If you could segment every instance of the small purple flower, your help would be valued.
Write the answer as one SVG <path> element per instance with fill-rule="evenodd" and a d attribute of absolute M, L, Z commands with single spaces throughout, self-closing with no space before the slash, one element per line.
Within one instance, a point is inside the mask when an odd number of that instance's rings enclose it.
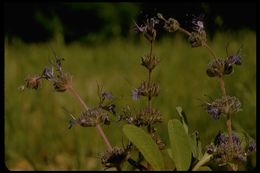
<path fill-rule="evenodd" d="M 150 30 L 155 27 L 156 24 L 159 24 L 159 20 L 158 19 L 154 17 L 155 18 L 147 19 L 146 23 L 145 23 L 140 26 L 137 25 L 135 21 L 134 20 L 135 27 L 134 25 L 134 30 L 137 32 L 145 33 L 149 31 L 147 30 Z"/>
<path fill-rule="evenodd" d="M 132 90 L 132 96 L 133 100 L 137 100 L 141 97 L 140 96 L 144 94 L 145 88 L 145 84 L 143 83 L 142 82 L 141 86 L 136 89 Z"/>
<path fill-rule="evenodd" d="M 45 67 L 43 73 L 42 72 L 43 77 L 47 79 L 48 80 L 53 80 L 54 78 L 53 68 L 51 69 L 47 67 Z"/>
<path fill-rule="evenodd" d="M 241 141 L 240 140 L 238 137 L 238 136 L 235 135 L 235 133 L 232 133 L 232 138 L 233 144 L 238 145 L 236 146 L 240 146 Z"/>
<path fill-rule="evenodd" d="M 221 111 L 218 107 L 211 104 L 208 104 L 206 108 L 206 111 L 215 119 L 219 119 L 221 114 Z"/>
<path fill-rule="evenodd" d="M 132 89 L 132 96 L 133 100 L 138 100 L 140 97 L 139 90 L 138 89 L 134 89 L 133 91 Z"/>
<path fill-rule="evenodd" d="M 230 162 L 231 161 L 241 161 L 245 162 L 247 159 L 247 153 L 243 146 L 241 146 L 241 140 L 237 134 L 236 133 L 232 133 L 232 139 L 233 143 L 229 143 L 229 136 L 226 134 L 219 132 L 217 136 L 215 137 L 214 146 L 212 143 L 207 149 L 207 151 L 209 154 L 213 154 L 214 158 L 215 161 L 219 164 L 225 164 Z M 255 146 L 254 142 L 252 142 L 251 147 L 249 145 L 248 150 L 253 150 Z"/>
<path fill-rule="evenodd" d="M 134 22 L 135 24 L 134 31 L 139 33 L 139 32 L 143 33 L 147 31 L 147 26 L 142 26 L 144 25 L 138 26 L 136 23 L 137 22 Z"/>
<path fill-rule="evenodd" d="M 255 141 L 251 141 L 248 147 L 248 152 L 256 152 L 256 142 Z"/>
<path fill-rule="evenodd" d="M 204 29 L 203 16 L 202 15 L 198 17 L 194 17 L 192 21 L 193 26 L 194 24 L 193 29 L 195 31 L 201 33 Z"/>
<path fill-rule="evenodd" d="M 105 98 L 110 100 L 114 99 L 114 97 L 111 93 L 107 92 L 103 92 L 102 94 L 102 98 Z"/>
<path fill-rule="evenodd" d="M 228 137 L 225 136 L 224 133 L 220 133 L 216 136 L 215 140 L 215 144 L 216 146 L 225 145 L 228 143 Z"/>
<path fill-rule="evenodd" d="M 228 61 L 230 65 L 236 64 L 237 65 L 241 65 L 242 63 L 241 56 L 239 55 L 231 55 L 233 56 L 229 56 L 227 60 Z"/>

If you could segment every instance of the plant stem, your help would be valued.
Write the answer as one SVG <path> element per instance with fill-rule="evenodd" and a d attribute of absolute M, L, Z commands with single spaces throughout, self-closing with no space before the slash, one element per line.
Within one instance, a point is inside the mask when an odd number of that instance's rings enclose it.
<path fill-rule="evenodd" d="M 191 33 L 184 29 L 185 28 L 180 27 L 177 29 L 189 36 L 191 36 Z"/>
<path fill-rule="evenodd" d="M 151 98 L 151 94 L 149 91 L 148 102 L 148 110 L 151 115 L 152 109 L 152 105 L 151 101 L 152 97 Z M 151 81 L 151 70 L 149 70 L 148 84 L 149 88 L 151 87 L 151 83 L 150 85 Z"/>
<path fill-rule="evenodd" d="M 89 108 L 85 103 L 80 96 L 74 89 L 71 85 L 68 85 L 67 89 L 72 96 L 73 96 L 80 102 L 81 106 L 84 106 L 82 107 L 86 110 L 90 109 Z"/>
<path fill-rule="evenodd" d="M 216 60 L 217 57 L 215 53 L 214 53 L 213 49 L 210 48 L 207 43 L 204 43 L 203 46 L 209 50 L 209 51 Z M 191 33 L 184 29 L 185 28 L 179 27 L 179 30 L 189 36 L 191 36 Z"/>
<path fill-rule="evenodd" d="M 229 139 L 230 146 L 231 145 L 233 145 L 232 134 L 232 127 L 231 116 L 229 115 L 227 115 L 227 119 L 226 123 L 228 131 Z"/>
<path fill-rule="evenodd" d="M 225 85 L 223 77 L 220 77 L 220 83 L 221 91 L 223 96 L 227 96 L 226 95 Z"/>
<path fill-rule="evenodd" d="M 90 109 L 89 108 L 85 103 L 80 96 L 74 89 L 70 84 L 69 86 L 68 84 L 67 89 L 71 95 L 77 99 L 83 107 L 86 110 Z M 96 128 L 104 141 L 105 145 L 106 144 L 109 151 L 112 151 L 112 147 L 109 141 L 102 128 L 98 123 L 96 126 Z"/>
<path fill-rule="evenodd" d="M 214 50 L 210 48 L 207 43 L 204 43 L 203 46 L 209 50 L 209 51 L 216 60 L 217 57 L 214 51 L 212 51 Z"/>
<path fill-rule="evenodd" d="M 152 97 L 151 99 L 151 94 L 149 91 L 148 102 L 148 110 L 151 115 L 152 109 L 152 105 L 151 101 Z M 148 86 L 150 89 L 151 85 L 151 77 L 152 71 L 151 68 L 148 72 Z M 153 45 L 153 41 L 151 41 L 150 44 L 150 61 L 152 61 L 152 57 Z"/>
<path fill-rule="evenodd" d="M 202 166 L 209 161 L 210 161 L 210 160 L 212 156 L 212 154 L 205 153 L 203 157 L 201 159 L 194 167 L 192 170 L 192 171 L 196 171 L 197 170 Z"/>
<path fill-rule="evenodd" d="M 227 118 L 226 124 L 228 132 L 229 139 L 229 143 L 232 145 L 233 144 L 232 137 L 232 127 L 231 116 L 229 113 L 226 118 Z M 222 95 L 226 97 L 225 83 L 224 82 L 223 76 L 221 77 L 220 78 L 220 85 L 222 93 Z"/>
<path fill-rule="evenodd" d="M 107 146 L 109 151 L 112 151 L 113 150 L 111 145 L 109 141 L 102 128 L 99 123 L 98 125 L 97 123 L 96 127 L 99 133 L 102 137 L 102 138 Z"/>

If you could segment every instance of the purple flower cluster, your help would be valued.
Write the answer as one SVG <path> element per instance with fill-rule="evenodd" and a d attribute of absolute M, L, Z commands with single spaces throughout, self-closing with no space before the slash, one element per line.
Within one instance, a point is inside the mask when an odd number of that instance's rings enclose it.
<path fill-rule="evenodd" d="M 209 114 L 215 119 L 219 119 L 221 114 L 221 112 L 220 108 L 215 105 L 209 104 L 208 104 L 206 108 L 206 110 L 208 113 Z"/>
<path fill-rule="evenodd" d="M 149 31 L 149 30 L 155 27 L 155 25 L 159 23 L 159 20 L 158 19 L 154 17 L 154 18 L 147 19 L 147 20 L 145 24 L 141 24 L 141 26 L 138 26 L 136 23 L 137 22 L 133 22 L 135 23 L 135 25 L 134 29 L 136 33 L 137 32 L 145 33 Z"/>
<path fill-rule="evenodd" d="M 239 55 L 231 55 L 233 56 L 229 56 L 226 61 L 226 63 L 227 61 L 229 65 L 234 65 L 232 64 L 241 65 L 242 63 L 241 56 Z"/>
<path fill-rule="evenodd" d="M 101 94 L 103 99 L 104 98 L 105 98 L 109 100 L 113 100 L 114 98 L 114 96 L 109 92 L 104 92 Z"/>
<path fill-rule="evenodd" d="M 132 99 L 134 100 L 138 100 L 139 99 L 142 94 L 143 96 L 143 94 L 145 90 L 145 86 L 142 84 L 140 87 L 133 90 L 132 91 Z"/>
<path fill-rule="evenodd" d="M 247 159 L 247 157 L 248 153 L 256 151 L 256 145 L 254 141 L 250 143 L 249 144 L 247 148 L 247 149 L 241 145 L 242 142 L 240 138 L 234 133 L 232 133 L 232 143 L 229 142 L 229 136 L 223 133 L 219 133 L 216 137 L 214 143 L 213 145 L 213 143 L 207 147 L 207 153 L 208 153 L 213 155 L 213 159 L 220 165 L 225 164 L 229 162 L 237 161 L 241 161 L 245 162 Z"/>

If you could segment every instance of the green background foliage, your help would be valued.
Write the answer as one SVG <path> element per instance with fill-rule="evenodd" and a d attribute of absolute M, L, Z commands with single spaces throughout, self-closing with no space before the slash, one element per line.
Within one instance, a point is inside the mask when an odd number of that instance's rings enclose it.
<path fill-rule="evenodd" d="M 25 78 L 31 75 L 40 74 L 45 66 L 49 66 L 49 59 L 53 57 L 53 48 L 57 55 L 65 59 L 64 64 L 64 70 L 73 74 L 73 85 L 89 106 L 93 106 L 98 103 L 97 87 L 96 82 L 101 84 L 116 97 L 116 110 L 120 112 L 124 106 L 129 105 L 137 109 L 147 103 L 143 97 L 140 101 L 133 101 L 131 97 L 131 90 L 139 86 L 140 81 L 148 78 L 145 69 L 140 65 L 141 57 L 149 51 L 149 45 L 143 37 L 135 36 L 132 30 L 128 30 L 126 38 L 116 34 L 110 39 L 95 39 L 95 35 L 108 35 L 120 32 L 118 26 L 114 29 L 86 35 L 91 42 L 79 42 L 83 37 L 67 45 L 64 33 L 57 30 L 49 41 L 37 43 L 26 43 L 21 40 L 6 33 L 4 48 L 4 102 L 5 164 L 11 170 L 101 170 L 100 155 L 106 148 L 98 134 L 95 128 L 85 128 L 78 126 L 68 129 L 69 115 L 62 110 L 63 106 L 75 116 L 79 116 L 82 109 L 75 99 L 67 93 L 56 93 L 51 86 L 45 81 L 37 91 L 31 90 L 19 92 L 17 88 L 23 83 Z M 162 60 L 153 73 L 153 79 L 160 83 L 161 90 L 159 96 L 152 101 L 153 106 L 161 111 L 163 118 L 163 123 L 156 126 L 166 146 L 170 146 L 167 131 L 167 124 L 168 120 L 179 117 L 176 111 L 176 106 L 181 106 L 186 113 L 190 132 L 199 131 L 203 148 L 209 143 L 219 130 L 226 131 L 224 117 L 217 121 L 211 118 L 204 110 L 202 106 L 204 102 L 221 96 L 218 79 L 206 77 L 206 66 L 212 58 L 205 48 L 191 48 L 186 37 L 179 33 L 171 33 L 154 43 L 154 53 Z M 233 117 L 232 121 L 237 123 L 253 137 L 256 137 L 256 33 L 252 30 L 243 29 L 217 32 L 208 40 L 209 44 L 215 51 L 218 56 L 223 57 L 227 56 L 225 48 L 228 42 L 228 54 L 234 54 L 242 44 L 242 66 L 235 66 L 234 73 L 224 78 L 227 94 L 235 96 L 241 101 L 243 110 Z M 104 126 L 104 130 L 113 146 L 122 146 L 122 140 L 127 143 L 122 130 L 122 122 Z M 101 23 L 105 30 L 111 25 L 115 26 L 118 21 L 108 14 L 116 7 L 106 7 L 107 11 L 102 10 L 102 5 L 96 12 L 107 22 Z M 52 23 L 48 21 L 46 27 L 52 30 L 59 20 L 51 17 Z M 249 160 L 248 169 L 255 169 L 255 156 Z M 136 13 L 127 17 L 126 25 L 130 25 Z M 74 8 L 88 8 L 77 4 Z M 135 8 L 129 9 L 122 5 L 125 10 L 135 11 Z M 164 32 L 159 31 L 158 36 Z M 45 20 L 39 15 L 39 19 Z"/>
<path fill-rule="evenodd" d="M 77 43 L 66 45 L 61 41 L 55 40 L 51 42 L 39 44 L 25 44 L 18 40 L 13 44 L 5 43 L 5 149 L 5 157 L 6 165 L 11 169 L 19 168 L 19 163 L 25 160 L 31 169 L 46 170 L 51 169 L 55 170 L 64 169 L 95 170 L 102 169 L 97 154 L 104 151 L 105 147 L 95 128 L 84 128 L 77 126 L 68 131 L 69 115 L 64 112 L 62 106 L 77 116 L 82 111 L 80 105 L 67 93 L 56 93 L 46 81 L 42 84 L 38 91 L 28 90 L 21 93 L 17 90 L 27 76 L 41 73 L 44 67 L 49 65 L 48 59 L 53 56 L 51 46 L 58 55 L 65 58 L 64 69 L 72 74 L 74 86 L 82 96 L 88 105 L 92 106 L 98 102 L 96 81 L 102 84 L 106 90 L 111 91 L 116 97 L 117 110 L 121 112 L 122 106 L 129 105 L 138 108 L 147 101 L 143 98 L 139 101 L 133 101 L 131 97 L 131 90 L 138 86 L 141 80 L 146 78 L 145 69 L 139 65 L 141 56 L 145 54 L 149 49 L 147 42 L 143 37 L 139 41 L 116 39 L 107 43 L 95 45 L 81 44 Z M 161 58 L 161 62 L 154 72 L 154 80 L 160 82 L 161 92 L 159 96 L 153 100 L 154 107 L 161 110 L 163 117 L 163 123 L 156 126 L 164 141 L 168 144 L 167 129 L 167 120 L 179 117 L 175 109 L 176 106 L 181 106 L 186 114 L 189 124 L 189 131 L 199 130 L 203 147 L 209 143 L 219 130 L 226 130 L 224 119 L 214 120 L 204 111 L 202 105 L 204 101 L 208 101 L 210 97 L 214 99 L 221 96 L 219 82 L 215 79 L 207 77 L 205 70 L 208 63 L 211 58 L 208 52 L 202 48 L 192 49 L 185 39 L 177 33 L 155 43 L 154 50 L 155 54 Z M 254 32 L 245 30 L 231 33 L 218 33 L 209 43 L 220 57 L 226 56 L 225 45 L 229 41 L 229 53 L 235 53 L 242 43 L 244 45 L 242 55 L 243 65 L 236 67 L 233 74 L 225 77 L 226 89 L 228 94 L 239 98 L 242 104 L 242 111 L 233 116 L 233 121 L 238 123 L 254 138 L 256 134 L 256 37 Z M 108 127 L 103 127 L 113 145 L 121 145 L 122 136 L 121 125 L 115 123 Z"/>

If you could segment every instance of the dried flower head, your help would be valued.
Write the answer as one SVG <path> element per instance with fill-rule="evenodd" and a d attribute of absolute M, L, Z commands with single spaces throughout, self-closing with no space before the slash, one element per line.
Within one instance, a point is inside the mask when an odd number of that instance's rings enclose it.
<path fill-rule="evenodd" d="M 63 92 L 67 90 L 70 87 L 72 79 L 71 75 L 67 73 L 64 73 L 62 69 L 62 61 L 64 61 L 63 57 L 59 59 L 57 58 L 56 57 L 54 63 L 52 60 L 51 64 L 55 66 L 57 72 L 56 77 L 54 73 L 53 67 L 45 67 L 41 75 L 36 75 L 32 77 L 27 78 L 25 81 L 26 82 L 24 86 L 20 88 L 21 92 L 25 87 L 27 88 L 36 89 L 39 87 L 41 80 L 41 79 L 45 79 L 53 83 L 54 89 L 55 91 L 59 92 Z"/>
<path fill-rule="evenodd" d="M 157 13 L 157 17 L 165 22 L 164 25 L 164 29 L 169 32 L 174 32 L 178 30 L 180 26 L 179 22 L 175 19 L 174 18 L 170 18 L 167 20 L 165 19 L 161 13 Z"/>
<path fill-rule="evenodd" d="M 143 33 L 146 39 L 151 42 L 151 41 L 155 40 L 156 36 L 156 30 L 154 29 L 155 25 L 159 23 L 159 20 L 157 18 L 153 17 L 154 18 L 147 19 L 145 23 L 140 26 L 137 25 L 135 21 L 134 24 L 135 22 L 135 27 L 134 29 L 135 31 Z"/>
<path fill-rule="evenodd" d="M 219 119 L 222 113 L 225 116 L 229 114 L 229 115 L 233 115 L 233 114 L 238 112 L 241 111 L 241 104 L 239 100 L 235 97 L 227 96 L 222 96 L 222 98 L 218 99 L 217 99 L 211 103 L 205 103 L 205 109 L 208 113 L 210 115 L 215 119 Z"/>
<path fill-rule="evenodd" d="M 165 22 L 164 29 L 169 32 L 174 32 L 178 30 L 180 26 L 179 22 L 175 19 L 174 18 L 170 18 Z"/>
<path fill-rule="evenodd" d="M 140 86 L 136 89 L 135 88 L 132 92 L 132 98 L 135 100 L 139 99 L 141 95 L 142 96 L 150 97 L 158 96 L 160 89 L 159 84 L 155 83 L 149 83 L 151 84 L 147 83 L 149 82 L 143 81 Z"/>
<path fill-rule="evenodd" d="M 25 83 L 26 88 L 33 89 L 38 89 L 38 88 L 40 84 L 40 82 L 42 78 L 42 76 L 38 75 L 34 75 L 36 76 L 29 77 L 25 80 L 26 84 Z"/>
<path fill-rule="evenodd" d="M 212 154 L 213 154 L 213 160 L 220 165 L 225 165 L 225 164 L 234 162 L 237 163 L 243 161 L 241 162 L 245 162 L 247 159 L 247 153 L 244 147 L 242 147 L 241 143 L 242 143 L 241 139 L 236 133 L 232 133 L 232 139 L 233 143 L 230 144 L 228 135 L 227 135 L 223 133 L 219 132 L 214 141 L 214 143 L 210 144 L 207 148 L 207 153 Z"/>
<path fill-rule="evenodd" d="M 148 108 L 140 109 L 142 110 L 138 111 L 133 115 L 130 110 L 129 108 L 123 111 L 124 115 L 123 114 L 122 119 L 126 121 L 127 123 L 132 124 L 133 124 L 139 127 L 140 126 L 146 126 L 151 125 L 153 124 L 162 122 L 161 117 L 162 117 L 160 112 L 159 111 L 154 109 L 150 111 Z"/>
<path fill-rule="evenodd" d="M 123 163 L 127 158 L 128 154 L 128 149 L 121 148 L 117 147 L 115 147 L 111 150 L 113 151 L 107 151 L 101 154 L 101 162 L 103 166 L 107 168 L 116 167 L 120 166 L 122 162 Z"/>
<path fill-rule="evenodd" d="M 151 55 L 147 55 L 143 57 L 141 57 L 141 62 L 142 60 L 141 65 L 142 65 L 148 69 L 150 71 L 151 71 L 159 64 L 160 60 L 159 58 L 153 55 L 149 56 Z"/>
<path fill-rule="evenodd" d="M 72 79 L 71 75 L 67 73 L 62 73 L 62 75 L 58 75 L 56 79 L 54 81 L 53 79 L 53 84 L 55 91 L 59 92 L 63 92 L 67 90 L 68 88 L 69 87 L 70 87 Z"/>
<path fill-rule="evenodd" d="M 209 77 L 220 77 L 224 75 L 224 63 L 223 59 L 218 58 L 213 60 L 208 64 L 206 72 Z"/>
<path fill-rule="evenodd" d="M 98 124 L 103 124 L 108 125 L 110 124 L 110 120 L 108 115 L 106 111 L 101 108 L 91 108 L 93 109 L 89 109 L 81 113 L 80 117 L 76 119 L 76 118 L 71 119 L 69 123 L 70 123 L 70 126 L 76 125 L 77 124 L 83 127 L 94 127 Z"/>
<path fill-rule="evenodd" d="M 190 43 L 192 48 L 199 47 L 205 45 L 207 41 L 206 33 L 203 29 L 201 32 L 191 32 L 191 34 L 188 39 L 189 43 Z"/>

